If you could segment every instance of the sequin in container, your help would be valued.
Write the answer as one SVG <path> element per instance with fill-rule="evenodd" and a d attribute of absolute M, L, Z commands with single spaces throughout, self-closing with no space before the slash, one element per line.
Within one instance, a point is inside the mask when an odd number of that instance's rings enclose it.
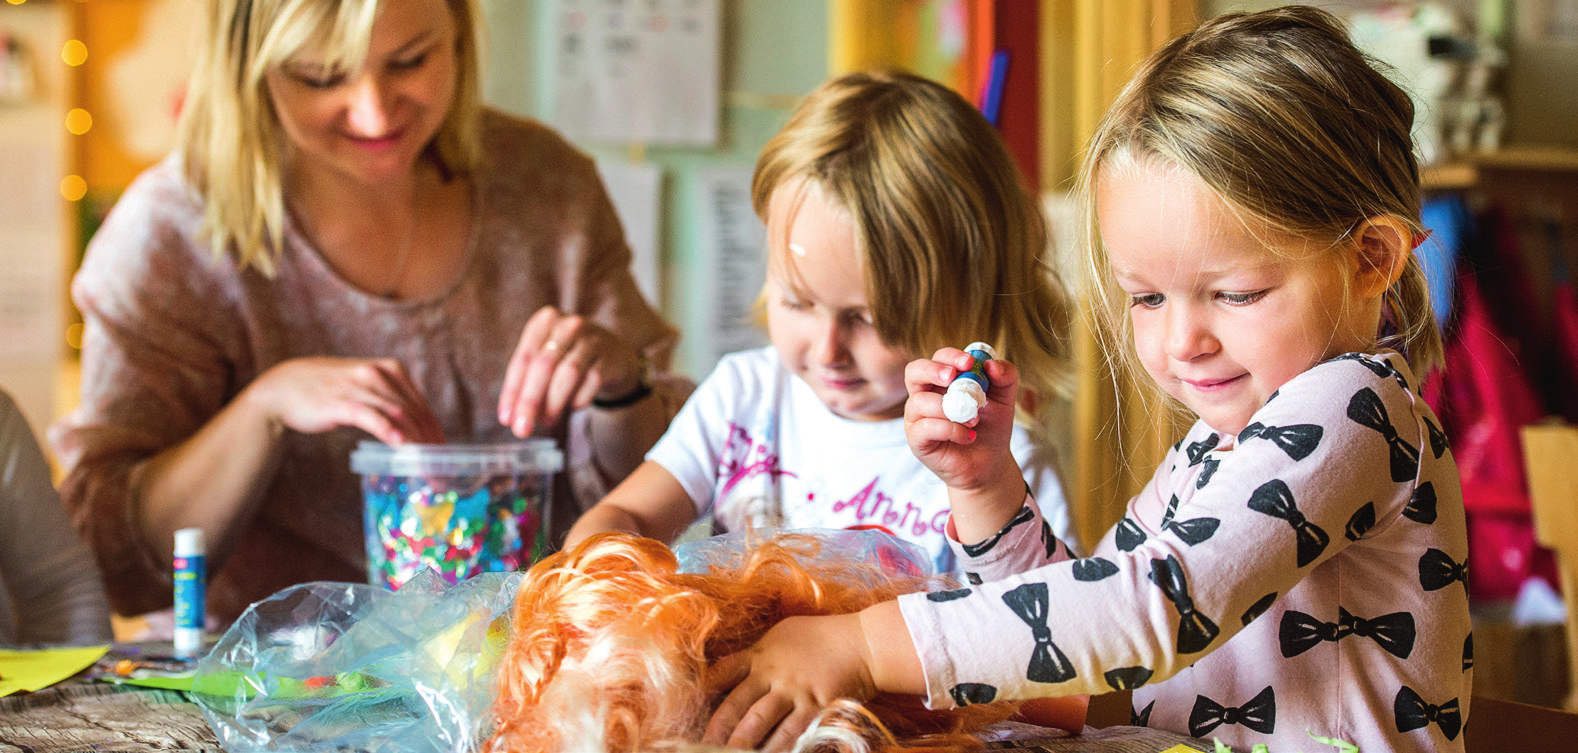
<path fill-rule="evenodd" d="M 530 439 L 501 444 L 390 445 L 364 440 L 351 455 L 352 470 L 361 475 L 368 576 L 371 583 L 396 589 L 424 568 L 432 568 L 450 584 L 482 572 L 523 570 L 548 552 L 553 476 L 563 468 L 563 454 L 551 439 Z"/>

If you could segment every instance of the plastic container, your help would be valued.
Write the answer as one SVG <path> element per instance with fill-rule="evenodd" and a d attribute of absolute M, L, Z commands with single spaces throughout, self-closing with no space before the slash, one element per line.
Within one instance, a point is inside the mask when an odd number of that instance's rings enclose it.
<path fill-rule="evenodd" d="M 364 504 L 364 525 L 369 583 L 396 589 L 424 568 L 432 568 L 451 585 L 480 572 L 506 572 L 524 569 L 548 553 L 553 477 L 564 465 L 563 455 L 552 439 L 530 439 L 500 444 L 410 444 L 395 446 L 364 440 L 351 455 L 351 470 L 361 475 Z"/>

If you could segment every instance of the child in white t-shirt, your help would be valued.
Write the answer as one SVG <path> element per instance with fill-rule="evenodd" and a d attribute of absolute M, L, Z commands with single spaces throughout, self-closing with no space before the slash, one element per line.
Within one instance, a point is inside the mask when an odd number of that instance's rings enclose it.
<path fill-rule="evenodd" d="M 1045 221 L 997 133 L 971 104 L 941 85 L 907 74 L 851 74 L 829 81 L 813 92 L 761 153 L 753 180 L 753 205 L 768 229 L 769 271 L 760 301 L 771 346 L 727 356 L 698 389 L 638 471 L 574 524 L 567 545 L 600 531 L 621 530 L 670 541 L 697 519 L 711 512 L 717 529 L 732 531 L 754 528 L 880 528 L 926 549 L 941 572 L 955 572 L 955 558 L 947 543 L 949 507 L 946 487 L 916 459 L 905 438 L 905 364 L 940 347 L 982 340 L 1021 366 L 1027 395 L 1015 409 L 989 403 L 983 411 L 1013 411 L 1018 419 L 1008 445 L 1048 524 L 1047 541 L 1075 541 L 1051 446 L 1039 435 L 1043 410 L 1063 391 L 1069 369 L 1069 307 L 1063 287 L 1042 256 L 1048 243 Z"/>

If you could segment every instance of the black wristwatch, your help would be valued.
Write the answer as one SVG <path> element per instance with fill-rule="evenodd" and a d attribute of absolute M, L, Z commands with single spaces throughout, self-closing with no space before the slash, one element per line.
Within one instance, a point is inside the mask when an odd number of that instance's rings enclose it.
<path fill-rule="evenodd" d="M 633 405 L 649 397 L 654 391 L 652 380 L 650 361 L 644 353 L 638 353 L 638 381 L 636 386 L 625 395 L 609 399 L 604 399 L 594 396 L 591 403 L 594 407 L 601 409 L 619 409 Z"/>

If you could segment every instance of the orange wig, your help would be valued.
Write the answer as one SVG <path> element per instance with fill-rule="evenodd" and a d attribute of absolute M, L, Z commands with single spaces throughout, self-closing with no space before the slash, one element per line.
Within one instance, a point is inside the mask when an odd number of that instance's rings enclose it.
<path fill-rule="evenodd" d="M 617 753 L 683 748 L 700 740 L 711 711 L 702 680 L 710 662 L 753 645 L 771 626 L 791 616 L 851 613 L 908 592 L 952 585 L 943 577 L 893 575 L 882 567 L 825 553 L 816 535 L 785 533 L 748 548 L 735 561 L 712 565 L 708 574 L 678 574 L 675 555 L 660 542 L 624 534 L 599 534 L 530 568 L 515 602 L 513 635 L 500 662 L 497 730 L 490 747 L 502 753 L 554 753 L 589 750 Z M 942 711 L 927 710 L 919 696 L 881 694 L 862 705 L 851 701 L 829 707 L 817 729 L 796 747 L 821 751 L 965 751 L 982 747 L 971 731 L 1011 717 L 1017 705 L 999 702 Z"/>

